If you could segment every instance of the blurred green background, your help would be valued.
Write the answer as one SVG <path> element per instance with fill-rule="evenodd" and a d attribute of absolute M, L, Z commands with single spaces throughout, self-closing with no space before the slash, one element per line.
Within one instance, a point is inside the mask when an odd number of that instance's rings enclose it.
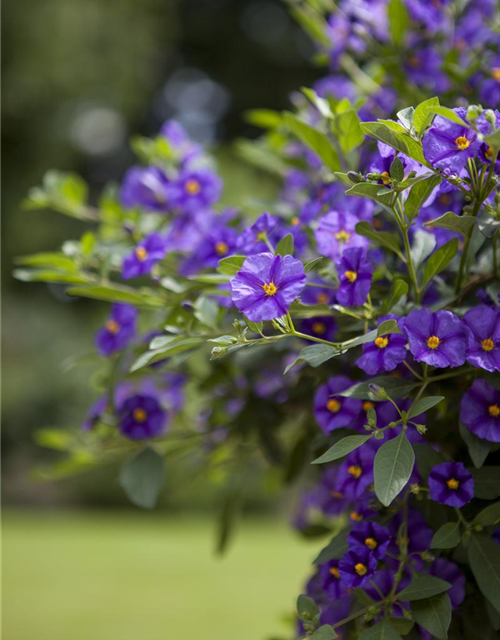
<path fill-rule="evenodd" d="M 65 239 L 82 235 L 81 224 L 53 213 L 23 212 L 19 206 L 28 188 L 39 183 L 45 171 L 53 167 L 80 172 L 89 183 L 93 198 L 107 181 L 118 181 L 134 159 L 127 143 L 131 133 L 154 134 L 166 118 L 178 118 L 195 139 L 214 148 L 225 183 L 224 202 L 237 205 L 253 194 L 268 198 L 278 185 L 238 159 L 231 145 L 235 138 L 259 133 L 241 118 L 244 111 L 255 107 L 286 108 L 290 92 L 313 81 L 319 72 L 308 64 L 312 46 L 277 0 L 11 0 L 3 4 L 3 231 L 2 238 L 3 332 L 2 483 L 3 505 L 4 637 L 9 640 L 106 639 L 196 637 L 212 640 L 261 638 L 280 629 L 279 617 L 289 609 L 312 550 L 303 549 L 284 526 L 270 516 L 283 507 L 257 487 L 251 503 L 253 514 L 228 558 L 222 562 L 211 557 L 213 524 L 209 512 L 219 499 L 196 484 L 175 491 L 176 469 L 159 513 L 147 515 L 127 505 L 118 486 L 115 469 L 106 469 L 59 483 L 38 484 L 29 476 L 34 466 L 49 459 L 50 454 L 35 446 L 33 432 L 43 426 L 77 428 L 94 396 L 86 368 L 68 370 L 65 364 L 73 354 L 91 352 L 93 336 L 107 310 L 102 305 L 66 298 L 62 287 L 19 283 L 11 277 L 14 256 L 57 248 Z"/>

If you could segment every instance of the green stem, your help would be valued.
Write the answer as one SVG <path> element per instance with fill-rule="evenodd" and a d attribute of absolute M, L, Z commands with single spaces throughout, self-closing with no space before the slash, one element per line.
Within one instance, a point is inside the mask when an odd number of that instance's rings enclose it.
<path fill-rule="evenodd" d="M 465 275 L 467 259 L 467 257 L 471 240 L 473 231 L 475 225 L 473 225 L 469 231 L 466 238 L 463 249 L 459 267 L 459 271 L 455 291 L 458 295 L 461 289 Z M 476 218 L 480 210 L 482 204 L 482 200 L 479 196 L 475 201 L 474 206 L 472 213 L 472 217 Z"/>
<path fill-rule="evenodd" d="M 369 607 L 366 607 L 345 618 L 337 623 L 333 625 L 333 629 L 336 629 L 359 617 L 364 614 L 368 611 Z"/>
<path fill-rule="evenodd" d="M 403 239 L 406 257 L 406 261 L 415 296 L 415 302 L 420 303 L 420 292 L 416 273 L 412 258 L 408 233 L 408 230 L 403 218 L 398 214 L 396 206 L 397 200 L 392 205 L 392 210 L 400 231 L 402 235 Z"/>

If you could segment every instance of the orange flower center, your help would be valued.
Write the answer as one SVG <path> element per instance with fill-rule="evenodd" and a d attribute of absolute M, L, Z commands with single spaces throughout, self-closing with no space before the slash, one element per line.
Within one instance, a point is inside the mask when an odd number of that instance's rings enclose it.
<path fill-rule="evenodd" d="M 431 349 L 437 349 L 440 343 L 440 339 L 436 336 L 430 336 L 427 341 L 427 346 Z"/>
<path fill-rule="evenodd" d="M 357 272 L 353 271 L 346 271 L 344 275 L 346 275 L 345 276 L 349 282 L 354 283 L 357 279 Z"/>
<path fill-rule="evenodd" d="M 147 414 L 145 410 L 141 408 L 136 408 L 133 412 L 133 417 L 135 421 L 140 423 L 145 422 L 147 418 Z"/>
<path fill-rule="evenodd" d="M 458 149 L 461 150 L 466 150 L 470 145 L 470 141 L 464 136 L 460 136 L 456 138 L 455 143 Z"/>
<path fill-rule="evenodd" d="M 500 82 L 500 67 L 494 67 L 492 70 L 492 75 L 493 79 L 497 82 Z"/>
<path fill-rule="evenodd" d="M 357 512 L 356 511 L 352 511 L 350 514 L 350 519 L 354 521 L 361 521 L 363 520 L 363 516 Z"/>
<path fill-rule="evenodd" d="M 489 146 L 486 150 L 485 153 L 486 158 L 489 160 L 491 160 L 493 156 L 494 152 L 493 148 Z"/>
<path fill-rule="evenodd" d="M 446 483 L 449 489 L 454 490 L 458 489 L 460 482 L 457 480 L 453 478 L 450 478 Z"/>
<path fill-rule="evenodd" d="M 497 403 L 493 405 L 489 406 L 488 411 L 490 416 L 496 418 L 500 416 L 500 408 Z"/>
<path fill-rule="evenodd" d="M 320 304 L 327 304 L 329 300 L 329 296 L 325 293 L 319 293 L 317 296 L 317 302 Z"/>
<path fill-rule="evenodd" d="M 185 186 L 185 191 L 190 195 L 196 195 L 201 191 L 201 187 L 198 181 L 194 179 L 190 179 L 186 181 Z"/>
<path fill-rule="evenodd" d="M 332 576 L 337 579 L 339 578 L 339 572 L 338 568 L 334 567 L 331 567 L 329 571 Z"/>
<path fill-rule="evenodd" d="M 225 255 L 228 251 L 228 246 L 225 242 L 221 241 L 215 244 L 215 249 L 217 254 L 220 255 Z"/>
<path fill-rule="evenodd" d="M 265 290 L 266 295 L 270 296 L 274 296 L 276 293 L 278 289 L 274 283 L 270 282 L 271 283 L 265 283 L 263 286 L 264 292 Z"/>
<path fill-rule="evenodd" d="M 385 349 L 389 343 L 389 339 L 388 338 L 384 336 L 380 336 L 375 339 L 375 345 L 380 349 Z"/>
<path fill-rule="evenodd" d="M 137 258 L 140 262 L 144 262 L 147 258 L 148 257 L 148 253 L 146 249 L 144 247 L 140 246 L 135 249 L 135 254 Z"/>
<path fill-rule="evenodd" d="M 347 470 L 349 474 L 353 476 L 356 480 L 357 479 L 362 475 L 362 468 L 358 465 L 350 465 Z"/>
<path fill-rule="evenodd" d="M 373 550 L 378 546 L 377 541 L 373 538 L 369 537 L 364 540 L 365 545 L 370 549 Z"/>
<path fill-rule="evenodd" d="M 363 576 L 366 575 L 367 571 L 368 571 L 366 566 L 362 563 L 357 563 L 354 568 L 356 572 L 359 576 Z"/>
<path fill-rule="evenodd" d="M 484 351 L 489 352 L 493 350 L 495 346 L 494 341 L 490 338 L 483 340 L 481 343 L 482 348 Z"/>
<path fill-rule="evenodd" d="M 387 171 L 383 171 L 381 175 L 382 177 L 381 179 L 383 184 L 385 185 L 389 185 L 391 183 L 391 179 L 390 175 Z"/>
<path fill-rule="evenodd" d="M 105 324 L 106 329 L 112 334 L 117 334 L 120 329 L 120 324 L 114 320 L 110 319 Z"/>
<path fill-rule="evenodd" d="M 324 334 L 326 330 L 326 327 L 324 323 L 320 322 L 314 322 L 312 326 L 313 333 L 320 335 Z"/>
<path fill-rule="evenodd" d="M 374 405 L 373 403 L 369 401 L 365 401 L 362 406 L 363 410 L 366 412 L 367 412 L 372 409 L 374 409 Z"/>
<path fill-rule="evenodd" d="M 300 219 L 296 216 L 292 218 L 291 221 L 292 226 L 298 226 L 300 223 Z"/>
<path fill-rule="evenodd" d="M 336 398 L 332 398 L 330 399 L 329 399 L 326 406 L 329 411 L 333 413 L 337 413 L 340 410 L 341 406 L 341 402 L 335 399 Z"/>

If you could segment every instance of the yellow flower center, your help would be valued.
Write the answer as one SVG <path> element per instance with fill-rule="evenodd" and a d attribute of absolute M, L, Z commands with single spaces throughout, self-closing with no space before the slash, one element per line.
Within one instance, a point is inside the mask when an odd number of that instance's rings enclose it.
<path fill-rule="evenodd" d="M 453 478 L 450 478 L 446 483 L 449 489 L 454 490 L 458 489 L 460 483 L 459 482 L 459 481 Z"/>
<path fill-rule="evenodd" d="M 320 304 L 327 304 L 329 300 L 329 296 L 325 293 L 319 293 L 317 296 L 317 302 Z"/>
<path fill-rule="evenodd" d="M 362 468 L 358 465 L 350 465 L 347 470 L 349 474 L 353 476 L 356 480 L 357 479 L 362 475 Z"/>
<path fill-rule="evenodd" d="M 145 422 L 147 418 L 147 414 L 145 410 L 141 408 L 136 408 L 133 412 L 133 417 L 135 421 L 140 423 Z"/>
<path fill-rule="evenodd" d="M 350 519 L 354 521 L 361 521 L 363 520 L 363 516 L 357 512 L 356 511 L 352 511 L 350 514 Z"/>
<path fill-rule="evenodd" d="M 439 195 L 438 201 L 442 204 L 446 206 L 451 204 L 452 200 L 451 196 L 447 193 L 446 193 Z"/>
<path fill-rule="evenodd" d="M 291 221 L 292 226 L 298 226 L 300 223 L 300 219 L 296 216 L 292 218 Z"/>
<path fill-rule="evenodd" d="M 336 491 L 335 490 L 331 492 L 332 497 L 339 499 L 341 499 L 343 496 L 342 492 Z"/>
<path fill-rule="evenodd" d="M 466 150 L 470 145 L 470 141 L 464 136 L 460 136 L 456 138 L 455 143 L 458 149 L 462 150 Z"/>
<path fill-rule="evenodd" d="M 440 343 L 440 339 L 436 336 L 430 336 L 427 341 L 427 346 L 431 349 L 437 349 Z"/>
<path fill-rule="evenodd" d="M 353 271 L 346 271 L 344 275 L 346 275 L 345 276 L 349 282 L 354 283 L 357 279 L 357 272 Z"/>
<path fill-rule="evenodd" d="M 120 329 L 120 324 L 114 320 L 110 319 L 105 324 L 105 328 L 112 334 L 117 334 Z"/>
<path fill-rule="evenodd" d="M 493 405 L 489 406 L 488 411 L 490 416 L 496 418 L 500 416 L 500 408 L 497 403 Z"/>
<path fill-rule="evenodd" d="M 377 541 L 373 538 L 369 537 L 364 540 L 365 545 L 370 549 L 373 550 L 378 546 Z"/>
<path fill-rule="evenodd" d="M 494 152 L 493 148 L 489 146 L 486 150 L 485 153 L 486 158 L 489 160 L 491 160 L 493 156 Z"/>
<path fill-rule="evenodd" d="M 336 413 L 340 410 L 341 406 L 341 402 L 337 400 L 334 398 L 330 399 L 329 399 L 326 406 L 329 411 L 333 413 Z"/>
<path fill-rule="evenodd" d="M 346 242 L 350 239 L 351 235 L 350 233 L 345 230 L 341 230 L 340 232 L 335 233 L 335 238 L 341 242 Z"/>
<path fill-rule="evenodd" d="M 190 195 L 196 195 L 201 191 L 201 187 L 198 181 L 194 179 L 190 179 L 186 181 L 185 186 L 185 191 Z"/>
<path fill-rule="evenodd" d="M 481 343 L 482 348 L 484 351 L 489 352 L 493 350 L 495 346 L 494 341 L 490 338 L 483 340 Z"/>
<path fill-rule="evenodd" d="M 368 571 L 366 566 L 362 563 L 357 563 L 354 568 L 356 572 L 359 576 L 363 576 L 366 575 L 367 571 Z"/>
<path fill-rule="evenodd" d="M 220 255 L 225 255 L 228 251 L 228 246 L 225 242 L 221 241 L 215 244 L 215 249 L 217 254 Z"/>
<path fill-rule="evenodd" d="M 500 82 L 500 67 L 494 67 L 492 70 L 492 75 L 493 79 L 497 82 Z"/>
<path fill-rule="evenodd" d="M 329 571 L 332 576 L 337 579 L 339 578 L 339 572 L 338 568 L 334 567 L 331 567 Z"/>
<path fill-rule="evenodd" d="M 144 262 L 147 258 L 148 257 L 148 253 L 146 249 L 144 247 L 140 246 L 135 249 L 135 254 L 137 258 L 140 262 Z"/>
<path fill-rule="evenodd" d="M 367 412 L 372 409 L 374 409 L 374 405 L 373 403 L 369 401 L 364 401 L 362 407 L 365 412 Z"/>
<path fill-rule="evenodd" d="M 278 289 L 274 283 L 270 282 L 271 283 L 265 283 L 263 286 L 264 292 L 265 290 L 266 295 L 270 296 L 274 296 L 276 293 Z"/>
<path fill-rule="evenodd" d="M 313 333 L 320 335 L 324 334 L 326 330 L 326 327 L 324 323 L 320 322 L 314 322 L 312 326 Z"/>
<path fill-rule="evenodd" d="M 391 183 L 391 179 L 390 175 L 387 171 L 383 171 L 381 175 L 382 177 L 381 179 L 383 184 L 385 185 L 389 185 Z"/>
<path fill-rule="evenodd" d="M 389 343 L 389 339 L 388 338 L 384 336 L 380 336 L 375 339 L 375 345 L 380 349 L 385 349 Z"/>

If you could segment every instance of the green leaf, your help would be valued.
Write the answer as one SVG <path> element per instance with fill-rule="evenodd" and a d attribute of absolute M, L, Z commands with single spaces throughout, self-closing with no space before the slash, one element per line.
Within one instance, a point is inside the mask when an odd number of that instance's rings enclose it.
<path fill-rule="evenodd" d="M 422 478 L 426 479 L 433 467 L 442 462 L 443 462 L 443 458 L 441 454 L 436 451 L 433 447 L 428 444 L 420 443 L 415 443 L 413 446 L 416 457 L 418 471 Z"/>
<path fill-rule="evenodd" d="M 389 506 L 397 495 L 399 494 L 407 483 L 412 473 L 415 459 L 414 451 L 411 445 L 408 441 L 403 430 L 398 436 L 383 444 L 377 452 L 374 465 L 374 486 L 377 497 L 384 506 Z"/>
<path fill-rule="evenodd" d="M 267 129 L 273 129 L 279 126 L 282 121 L 282 117 L 280 113 L 275 111 L 264 109 L 255 109 L 244 112 L 243 116 L 246 121 L 255 126 Z"/>
<path fill-rule="evenodd" d="M 320 614 L 318 607 L 312 599 L 305 595 L 302 594 L 298 596 L 297 603 L 297 610 L 298 616 L 302 621 L 307 622 L 313 623 L 315 625 L 318 623 Z"/>
<path fill-rule="evenodd" d="M 401 256 L 400 244 L 399 237 L 395 234 L 387 232 L 379 232 L 374 230 L 370 223 L 364 221 L 356 224 L 356 233 L 372 240 L 376 243 L 392 251 L 398 255 Z"/>
<path fill-rule="evenodd" d="M 410 584 L 397 594 L 397 597 L 401 602 L 421 600 L 426 599 L 444 592 L 450 589 L 452 585 L 448 582 L 439 578 L 430 575 L 420 574 L 416 574 L 413 578 Z"/>
<path fill-rule="evenodd" d="M 321 456 L 312 462 L 312 464 L 322 464 L 339 459 L 351 452 L 363 444 L 371 438 L 371 435 L 355 435 L 351 436 L 348 436 L 337 442 Z"/>
<path fill-rule="evenodd" d="M 129 371 L 134 372 L 144 367 L 169 357 L 180 354 L 205 344 L 205 339 L 200 337 L 185 338 L 174 336 L 167 337 L 161 336 L 151 342 L 151 349 L 140 355 L 132 365 Z"/>
<path fill-rule="evenodd" d="M 499 501 L 488 506 L 478 513 L 475 517 L 472 522 L 473 526 L 479 525 L 483 527 L 496 524 L 500 521 L 500 501 Z"/>
<path fill-rule="evenodd" d="M 474 496 L 477 498 L 487 500 L 492 500 L 500 497 L 500 467 L 496 466 L 484 466 L 479 469 L 471 469 L 470 471 L 474 479 Z"/>
<path fill-rule="evenodd" d="M 392 376 L 380 376 L 369 381 L 356 384 L 344 391 L 338 393 L 339 396 L 350 397 L 364 400 L 381 401 L 381 399 L 376 397 L 369 388 L 374 384 L 386 389 L 385 390 L 391 398 L 403 398 L 410 394 L 418 385 L 415 382 Z"/>
<path fill-rule="evenodd" d="M 342 151 L 346 154 L 363 143 L 365 138 L 360 126 L 360 120 L 355 110 L 351 108 L 337 115 L 335 122 L 335 129 Z"/>
<path fill-rule="evenodd" d="M 380 195 L 381 185 L 367 182 L 362 182 L 352 186 L 351 188 L 346 191 L 346 194 L 356 196 L 367 197 L 384 206 L 390 206 L 392 199 L 392 193 L 388 191 L 386 195 Z"/>
<path fill-rule="evenodd" d="M 329 119 L 333 119 L 334 116 L 329 102 L 328 100 L 317 95 L 317 93 L 312 88 L 301 87 L 301 90 L 311 103 L 314 107 L 315 106 L 323 118 Z"/>
<path fill-rule="evenodd" d="M 448 229 L 459 233 L 465 237 L 469 235 L 471 229 L 474 225 L 477 219 L 471 216 L 463 215 L 459 216 L 452 212 L 448 212 L 434 220 L 424 223 L 424 226 L 431 228 L 437 228 Z"/>
<path fill-rule="evenodd" d="M 435 114 L 439 115 L 455 123 L 465 127 L 469 128 L 469 125 L 453 111 L 453 110 L 443 106 L 436 106 L 431 108 L 431 112 Z"/>
<path fill-rule="evenodd" d="M 309 35 L 313 40 L 325 46 L 330 46 L 330 41 L 327 34 L 326 23 L 323 17 L 311 7 L 306 5 L 295 5 L 290 8 L 290 13 Z"/>
<path fill-rule="evenodd" d="M 328 168 L 334 171 L 341 171 L 341 164 L 336 151 L 326 134 L 325 134 L 304 122 L 291 113 L 285 112 L 284 116 L 285 122 L 293 134 L 295 134 L 300 140 L 320 157 Z"/>
<path fill-rule="evenodd" d="M 446 640 L 448 636 L 448 630 L 451 620 L 451 605 L 449 597 L 445 592 L 425 600 L 418 600 L 411 603 L 411 610 L 414 620 L 431 634 L 440 640 Z"/>
<path fill-rule="evenodd" d="M 500 149 L 500 129 L 497 129 L 497 130 L 485 137 L 485 141 L 487 144 L 495 149 Z"/>
<path fill-rule="evenodd" d="M 423 102 L 416 107 L 414 115 L 413 125 L 417 133 L 421 134 L 432 121 L 433 115 L 432 108 L 438 106 L 439 106 L 439 98 L 433 97 Z"/>
<path fill-rule="evenodd" d="M 395 630 L 403 636 L 408 635 L 414 626 L 414 621 L 407 618 L 401 617 L 389 617 L 388 619 Z"/>
<path fill-rule="evenodd" d="M 201 295 L 194 304 L 194 314 L 197 320 L 209 328 L 217 328 L 217 323 L 219 311 L 219 305 L 214 301 Z"/>
<path fill-rule="evenodd" d="M 427 258 L 428 258 L 435 248 L 436 243 L 436 239 L 434 235 L 421 230 L 422 229 L 417 229 L 414 234 L 412 247 L 411 248 L 411 256 L 416 270 Z"/>
<path fill-rule="evenodd" d="M 347 537 L 349 533 L 349 529 L 345 529 L 332 538 L 330 542 L 320 553 L 313 562 L 315 564 L 322 564 L 331 560 L 342 558 L 348 550 Z"/>
<path fill-rule="evenodd" d="M 388 7 L 388 15 L 390 31 L 393 42 L 397 45 L 401 45 L 404 41 L 406 32 L 409 24 L 409 18 L 408 11 L 403 1 L 404 0 L 390 0 Z"/>
<path fill-rule="evenodd" d="M 288 234 L 280 240 L 276 248 L 275 253 L 281 256 L 292 255 L 294 250 L 294 240 L 292 234 Z"/>
<path fill-rule="evenodd" d="M 497 219 L 490 215 L 483 212 L 478 222 L 478 226 L 479 230 L 484 237 L 489 238 L 493 238 L 498 230 L 500 229 L 500 219 Z"/>
<path fill-rule="evenodd" d="M 491 449 L 491 443 L 485 440 L 479 438 L 469 431 L 469 430 L 464 424 L 460 422 L 459 427 L 460 434 L 468 448 L 471 459 L 475 467 L 478 468 L 482 467 Z"/>
<path fill-rule="evenodd" d="M 120 484 L 131 502 L 137 506 L 147 509 L 152 509 L 156 504 L 159 493 L 163 485 L 164 479 L 164 469 L 165 465 L 162 457 L 150 447 L 146 447 L 133 458 L 125 463 L 120 474 Z"/>
<path fill-rule="evenodd" d="M 117 302 L 123 302 L 139 306 L 158 307 L 163 307 L 165 303 L 162 299 L 143 289 L 136 289 L 119 285 L 111 285 L 105 285 L 82 287 L 71 287 L 66 292 L 68 295 L 85 297 L 104 301 Z"/>
<path fill-rule="evenodd" d="M 402 640 L 401 636 L 395 629 L 388 618 L 384 618 L 382 621 L 367 629 L 358 636 L 358 640 Z"/>
<path fill-rule="evenodd" d="M 426 263 L 422 284 L 422 288 L 436 275 L 443 271 L 447 267 L 458 252 L 458 238 L 454 238 L 440 247 L 433 253 Z"/>
<path fill-rule="evenodd" d="M 403 131 L 405 130 L 410 131 L 413 125 L 413 122 L 415 110 L 413 107 L 408 107 L 401 110 L 397 113 L 398 120 L 403 123 Z M 401 131 L 398 128 L 397 131 Z M 389 121 L 385 121 L 386 123 Z"/>
<path fill-rule="evenodd" d="M 500 611 L 500 546 L 491 539 L 483 535 L 473 534 L 469 540 L 468 551 L 469 564 L 479 587 L 484 596 L 490 601 L 497 611 Z"/>
<path fill-rule="evenodd" d="M 410 409 L 408 415 L 408 419 L 412 418 L 416 416 L 420 415 L 436 405 L 445 398 L 442 396 L 429 396 L 424 398 L 419 399 Z"/>
<path fill-rule="evenodd" d="M 73 258 L 71 258 L 62 253 L 53 252 L 44 252 L 26 256 L 15 258 L 15 263 L 27 266 L 52 268 L 56 269 L 60 269 L 67 272 L 76 272 L 78 268 Z"/>
<path fill-rule="evenodd" d="M 376 122 L 364 122 L 360 125 L 363 132 L 376 139 L 387 144 L 393 148 L 410 157 L 422 164 L 428 167 L 428 164 L 424 156 L 421 144 L 405 133 L 399 133 L 390 128 L 383 120 Z"/>
<path fill-rule="evenodd" d="M 334 347 L 327 345 L 317 344 L 306 347 L 302 349 L 295 361 L 286 367 L 284 374 L 288 373 L 292 368 L 301 362 L 306 362 L 311 366 L 316 368 L 328 360 L 341 354 L 342 352 Z"/>
<path fill-rule="evenodd" d="M 390 168 L 390 174 L 391 178 L 396 180 L 401 183 L 404 179 L 404 168 L 402 163 L 400 159 L 396 156 L 392 162 Z"/>
<path fill-rule="evenodd" d="M 236 275 L 241 268 L 246 258 L 245 256 L 232 256 L 221 259 L 218 264 L 217 271 L 222 274 L 232 276 Z"/>
<path fill-rule="evenodd" d="M 456 547 L 460 542 L 461 537 L 460 534 L 460 521 L 455 522 L 449 522 L 440 527 L 435 533 L 432 539 L 430 547 L 433 549 L 450 549 Z"/>
<path fill-rule="evenodd" d="M 409 288 L 408 283 L 401 279 L 396 279 L 393 283 L 391 289 L 388 294 L 383 301 L 383 313 L 386 314 L 394 307 L 403 296 L 407 295 Z"/>
<path fill-rule="evenodd" d="M 410 191 L 404 206 L 405 212 L 410 221 L 417 217 L 421 208 L 433 191 L 441 182 L 441 177 L 434 175 L 432 175 L 414 184 Z"/>
<path fill-rule="evenodd" d="M 24 282 L 45 282 L 65 284 L 88 284 L 89 280 L 86 276 L 73 272 L 64 272 L 59 270 L 45 269 L 15 269 L 13 272 L 13 276 L 17 279 Z"/>
<path fill-rule="evenodd" d="M 325 624 L 320 627 L 310 636 L 310 640 L 332 640 L 338 637 L 338 636 L 332 626 L 328 624 Z"/>
<path fill-rule="evenodd" d="M 230 482 L 228 489 L 222 503 L 222 507 L 220 513 L 217 523 L 216 536 L 216 546 L 215 550 L 217 555 L 223 555 L 227 549 L 232 536 L 235 530 L 242 504 L 243 498 L 242 485 L 233 478 Z"/>
<path fill-rule="evenodd" d="M 321 257 L 320 257 L 310 261 L 305 264 L 305 272 L 307 273 L 309 272 L 325 260 L 325 258 Z"/>

